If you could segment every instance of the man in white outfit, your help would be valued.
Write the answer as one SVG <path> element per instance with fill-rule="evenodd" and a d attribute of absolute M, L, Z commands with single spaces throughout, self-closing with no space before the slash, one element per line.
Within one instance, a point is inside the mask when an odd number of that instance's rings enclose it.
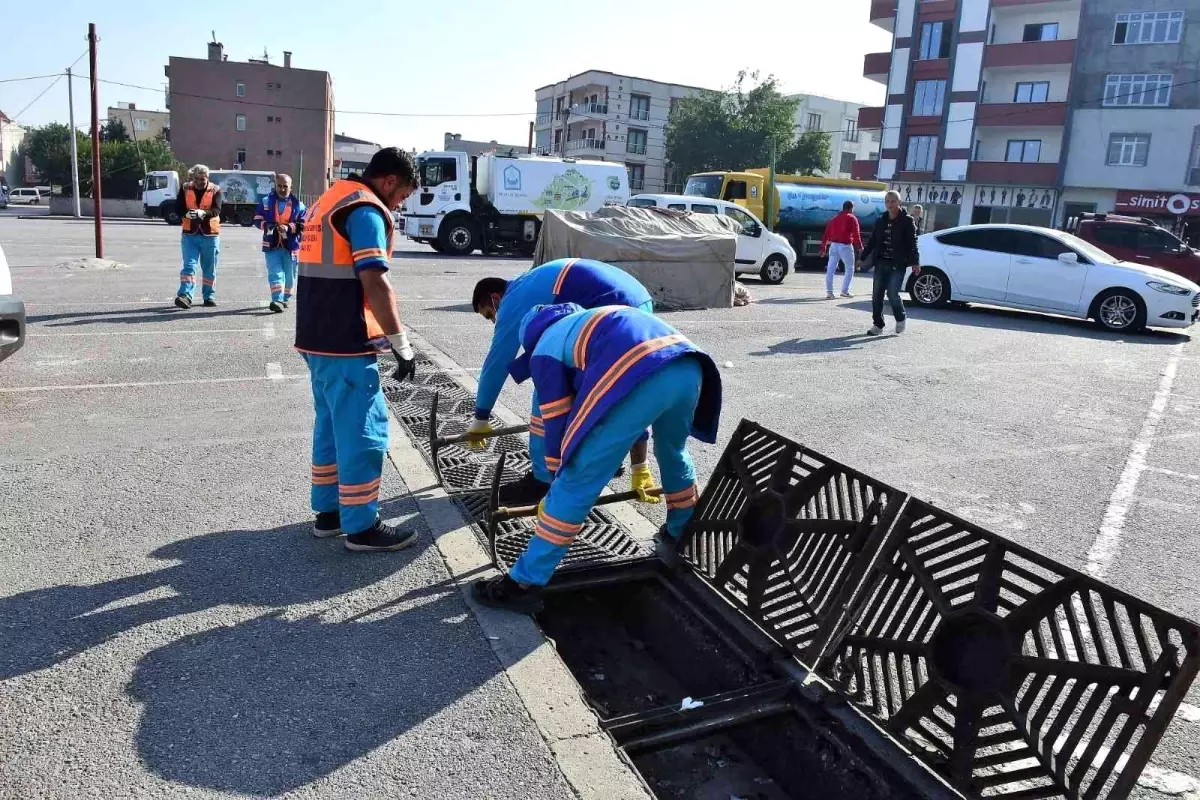
<path fill-rule="evenodd" d="M 849 291 L 854 274 L 857 253 L 863 246 L 859 221 L 853 212 L 854 206 L 852 201 L 847 200 L 843 205 L 842 211 L 827 223 L 821 244 L 821 256 L 828 255 L 826 274 L 826 283 L 827 299 L 834 299 L 833 280 L 839 262 L 843 264 L 845 273 L 841 289 L 841 296 L 847 298 L 852 297 Z"/>

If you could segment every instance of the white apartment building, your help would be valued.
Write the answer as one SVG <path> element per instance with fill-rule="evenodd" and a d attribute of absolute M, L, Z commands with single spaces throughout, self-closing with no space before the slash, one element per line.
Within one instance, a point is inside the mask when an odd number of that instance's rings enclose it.
<path fill-rule="evenodd" d="M 595 70 L 590 70 L 536 90 L 535 146 L 539 153 L 626 163 L 632 192 L 681 191 L 685 176 L 671 174 L 665 159 L 665 128 L 669 114 L 679 99 L 704 90 L 694 87 L 672 84 Z"/>
<path fill-rule="evenodd" d="M 11 188 L 15 188 L 24 184 L 24 176 L 23 161 L 20 154 L 21 146 L 25 137 L 26 129 L 12 120 L 0 110 L 0 176 L 4 177 L 4 182 Z"/>
<path fill-rule="evenodd" d="M 859 111 L 864 105 L 821 96 L 796 94 L 788 97 L 799 101 L 795 117 L 794 132 L 797 137 L 807 131 L 814 130 L 829 133 L 830 157 L 829 169 L 817 174 L 847 179 L 851 178 L 855 161 L 876 161 L 879 156 L 881 134 L 877 129 L 859 131 Z"/>

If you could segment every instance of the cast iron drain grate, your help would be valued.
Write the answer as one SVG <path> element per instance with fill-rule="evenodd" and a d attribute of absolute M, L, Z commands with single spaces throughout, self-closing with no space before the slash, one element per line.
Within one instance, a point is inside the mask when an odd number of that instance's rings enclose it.
<path fill-rule="evenodd" d="M 748 421 L 741 421 L 708 483 L 684 537 L 685 553 L 702 577 L 755 623 L 806 663 L 814 663 L 840 616 L 850 591 L 859 581 L 873 552 L 897 515 L 905 496 L 896 490 Z"/>
<path fill-rule="evenodd" d="M 822 662 L 854 701 L 904 741 L 933 768 L 971 796 L 1071 797 L 1077 798 L 1125 797 L 1144 767 L 1200 667 L 1200 628 L 921 501 L 911 500 L 886 543 L 851 609 L 852 622 Z"/>

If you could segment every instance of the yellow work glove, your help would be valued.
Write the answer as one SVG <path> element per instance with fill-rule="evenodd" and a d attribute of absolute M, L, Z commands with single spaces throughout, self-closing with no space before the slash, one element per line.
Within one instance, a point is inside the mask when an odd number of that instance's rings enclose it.
<path fill-rule="evenodd" d="M 659 496 L 648 495 L 646 491 L 654 487 L 654 480 L 648 464 L 643 463 L 633 466 L 631 474 L 631 489 L 638 493 L 638 501 L 650 504 L 658 504 L 663 499 Z"/>
<path fill-rule="evenodd" d="M 488 420 L 483 420 L 475 419 L 466 431 L 468 437 L 467 446 L 474 450 L 483 450 L 486 446 L 486 439 L 495 431 Z"/>

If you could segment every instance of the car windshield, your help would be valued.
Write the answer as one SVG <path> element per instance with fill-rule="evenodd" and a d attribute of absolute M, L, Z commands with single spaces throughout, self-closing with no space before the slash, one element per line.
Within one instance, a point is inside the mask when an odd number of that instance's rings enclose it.
<path fill-rule="evenodd" d="M 688 178 L 683 194 L 690 196 L 698 196 L 716 199 L 720 196 L 724 175 L 693 175 Z"/>
<path fill-rule="evenodd" d="M 145 179 L 145 187 L 147 191 L 159 190 L 167 188 L 168 184 L 168 177 L 163 175 L 147 175 Z"/>
<path fill-rule="evenodd" d="M 1076 250 L 1082 255 L 1094 263 L 1116 263 L 1121 260 L 1104 251 L 1087 241 L 1069 233 L 1059 232 L 1062 241 Z"/>

